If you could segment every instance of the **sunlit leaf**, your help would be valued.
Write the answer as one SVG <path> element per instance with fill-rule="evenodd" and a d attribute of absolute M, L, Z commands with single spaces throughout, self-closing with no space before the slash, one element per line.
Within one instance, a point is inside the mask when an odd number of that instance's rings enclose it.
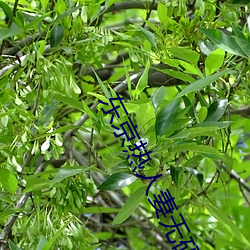
<path fill-rule="evenodd" d="M 218 49 L 209 54 L 205 61 L 205 69 L 206 75 L 210 75 L 220 69 L 220 68 L 223 64 L 225 53 L 222 49 Z"/>
<path fill-rule="evenodd" d="M 171 53 L 172 52 L 175 57 L 179 58 L 191 63 L 191 64 L 196 66 L 198 62 L 200 55 L 195 51 L 189 49 L 178 47 L 172 47 L 168 49 Z"/>
<path fill-rule="evenodd" d="M 12 194 L 14 194 L 16 191 L 18 187 L 18 181 L 16 177 L 12 172 L 7 169 L 3 168 L 0 168 L 0 182 L 5 189 Z"/>
<path fill-rule="evenodd" d="M 246 55 L 237 42 L 236 38 L 232 36 L 227 35 L 221 31 L 216 29 L 208 29 L 200 28 L 201 31 L 213 42 L 220 48 L 232 54 L 238 55 L 242 57 L 246 57 Z"/>
<path fill-rule="evenodd" d="M 155 93 L 152 98 L 151 98 L 154 109 L 157 111 L 157 109 L 160 105 L 164 99 L 166 92 L 166 88 L 163 86 L 161 86 Z"/>
<path fill-rule="evenodd" d="M 120 189 L 131 184 L 132 183 L 136 180 L 136 177 L 133 175 L 127 173 L 121 172 L 113 174 L 106 179 L 98 188 L 100 190 L 115 190 Z"/>

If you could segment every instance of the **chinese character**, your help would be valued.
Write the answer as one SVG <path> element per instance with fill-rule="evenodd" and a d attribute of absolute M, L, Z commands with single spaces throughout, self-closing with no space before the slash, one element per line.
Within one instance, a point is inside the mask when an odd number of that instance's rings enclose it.
<path fill-rule="evenodd" d="M 177 245 L 172 248 L 172 249 L 177 250 L 178 250 L 178 246 L 179 247 L 184 246 L 186 247 L 179 249 L 180 250 L 188 249 L 187 243 L 191 243 L 191 242 L 197 247 L 190 249 L 193 250 L 199 250 L 199 248 L 195 243 L 191 235 L 190 238 L 192 240 L 188 241 L 180 241 L 180 244 Z"/>
<path fill-rule="evenodd" d="M 128 115 L 128 113 L 122 101 L 123 100 L 125 99 L 123 98 L 121 98 L 118 93 L 116 93 L 117 97 L 118 98 L 109 98 L 109 100 L 112 106 L 112 109 L 111 109 L 107 111 L 105 111 L 102 107 L 102 110 L 104 114 L 108 114 L 114 111 L 116 114 L 118 118 L 120 118 L 119 113 L 118 114 L 117 109 L 121 107 L 120 105 L 116 106 L 114 105 L 113 101 L 114 101 L 118 100 L 121 104 L 126 114 Z M 111 124 L 113 123 L 114 115 L 113 113 L 110 121 L 110 125 Z M 108 103 L 102 101 L 98 101 L 101 103 L 105 105 L 108 105 Z"/>
<path fill-rule="evenodd" d="M 183 221 L 182 223 L 176 224 L 175 220 L 174 219 L 172 215 L 171 218 L 174 223 L 174 225 L 166 225 L 160 222 L 158 223 L 161 225 L 165 227 L 174 228 L 174 227 L 177 228 L 178 233 L 180 234 L 181 238 L 183 238 L 182 234 L 179 228 L 179 226 L 184 225 L 185 225 L 185 226 L 189 233 L 190 233 L 190 231 L 187 224 L 186 223 L 181 213 L 180 214 L 180 215 Z M 171 244 L 176 242 L 176 239 L 175 241 L 171 241 L 169 237 L 170 234 L 176 231 L 174 230 L 176 229 L 172 230 L 166 234 L 166 236 L 168 240 Z"/>
<path fill-rule="evenodd" d="M 155 194 L 154 195 L 155 200 L 154 201 L 154 205 L 148 197 L 148 200 L 153 207 L 155 208 L 157 217 L 159 219 L 158 211 L 159 212 L 160 212 L 166 217 L 165 213 L 169 213 L 169 212 L 173 213 L 172 211 L 176 209 L 177 211 L 178 209 L 174 201 L 175 198 L 171 196 L 171 195 L 168 189 L 165 190 L 168 191 L 163 193 L 161 190 L 161 193 L 162 197 L 159 195 L 158 194 L 159 200 L 157 198 Z M 156 205 L 157 203 L 158 207 Z M 163 196 L 163 200 L 162 198 Z M 167 208 L 166 206 L 167 204 Z"/>

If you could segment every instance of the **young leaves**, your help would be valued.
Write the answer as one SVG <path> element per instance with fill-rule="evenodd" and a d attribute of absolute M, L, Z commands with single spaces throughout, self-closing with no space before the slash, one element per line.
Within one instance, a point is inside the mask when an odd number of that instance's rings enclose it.
<path fill-rule="evenodd" d="M 205 61 L 205 72 L 207 76 L 212 74 L 218 70 L 219 70 L 221 66 L 222 66 L 224 61 L 225 51 L 221 49 L 218 49 L 209 54 Z"/>

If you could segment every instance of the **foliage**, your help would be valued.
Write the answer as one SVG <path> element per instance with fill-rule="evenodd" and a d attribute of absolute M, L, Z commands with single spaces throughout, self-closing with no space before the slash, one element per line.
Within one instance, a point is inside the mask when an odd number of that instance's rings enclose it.
<path fill-rule="evenodd" d="M 159 226 L 155 211 L 144 195 L 148 182 L 137 179 L 124 151 L 138 141 L 133 140 L 122 145 L 122 140 L 115 137 L 110 123 L 111 115 L 102 113 L 106 106 L 102 103 L 119 93 L 124 99 L 125 106 L 141 137 L 146 142 L 152 158 L 140 173 L 146 176 L 163 175 L 150 187 L 150 197 L 162 190 L 169 190 L 189 227 L 193 238 L 200 249 L 250 249 L 249 215 L 250 195 L 249 176 L 250 118 L 249 95 L 249 50 L 250 46 L 248 1 L 182 0 L 161 1 L 75 0 L 42 1 L 26 0 L 0 1 L 0 109 L 0 130 L 1 134 L 0 151 L 0 244 L 2 249 L 172 249 L 166 238 L 167 229 Z M 117 126 L 128 119 L 126 113 L 119 112 L 120 118 L 115 117 L 113 123 Z M 178 243 L 181 238 L 175 233 L 171 235 Z M 161 219 L 170 224 L 170 216 Z M 185 238 L 189 237 L 187 232 L 182 232 Z"/>

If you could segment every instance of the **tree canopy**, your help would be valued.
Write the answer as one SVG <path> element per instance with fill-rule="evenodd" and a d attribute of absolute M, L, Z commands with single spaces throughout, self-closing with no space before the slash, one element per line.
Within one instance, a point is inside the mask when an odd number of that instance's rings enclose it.
<path fill-rule="evenodd" d="M 250 152 L 250 105 L 249 63 L 250 49 L 250 17 L 248 0 L 217 1 L 213 0 L 155 0 L 151 1 L 87 0 L 8 0 L 0 2 L 0 133 L 0 249 L 20 250 L 77 249 L 95 250 L 119 249 L 184 249 L 183 241 L 189 241 L 185 249 L 196 249 L 243 250 L 250 249 L 250 208 Z M 173 223 L 179 223 L 180 227 L 173 229 Z"/>

